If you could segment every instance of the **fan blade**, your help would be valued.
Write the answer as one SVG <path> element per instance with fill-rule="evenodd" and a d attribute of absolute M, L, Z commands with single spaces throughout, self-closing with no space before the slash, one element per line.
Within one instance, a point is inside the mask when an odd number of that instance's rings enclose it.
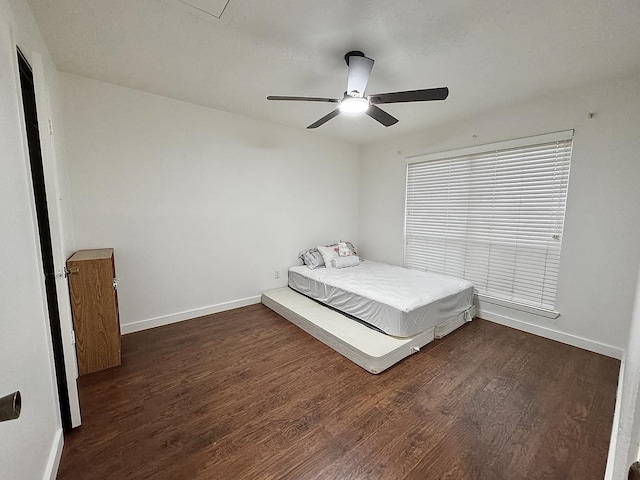
<path fill-rule="evenodd" d="M 397 119 L 383 110 L 378 107 L 374 105 L 370 105 L 368 110 L 365 113 L 386 127 L 393 125 L 399 121 Z"/>
<path fill-rule="evenodd" d="M 373 104 L 398 103 L 405 102 L 430 101 L 435 100 L 443 100 L 447 98 L 449 91 L 447 87 L 443 87 L 439 88 L 426 89 L 418 90 L 386 93 L 371 95 L 368 97 L 369 101 Z"/>
<path fill-rule="evenodd" d="M 320 102 L 339 103 L 340 99 L 327 98 L 317 97 L 307 97 L 285 96 L 268 96 L 266 100 L 273 100 L 296 101 L 303 101 Z"/>
<path fill-rule="evenodd" d="M 317 128 L 333 118 L 340 114 L 340 109 L 336 109 L 331 112 L 317 121 L 307 127 L 307 129 L 313 129 Z"/>
<path fill-rule="evenodd" d="M 347 95 L 354 97 L 363 97 L 373 66 L 375 60 L 362 56 L 350 56 L 348 59 L 349 71 L 348 76 Z"/>

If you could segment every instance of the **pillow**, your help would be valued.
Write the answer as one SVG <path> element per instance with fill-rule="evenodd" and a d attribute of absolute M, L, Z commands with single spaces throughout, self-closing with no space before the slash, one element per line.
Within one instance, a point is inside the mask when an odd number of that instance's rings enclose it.
<path fill-rule="evenodd" d="M 308 268 L 313 269 L 324 266 L 325 263 L 321 254 L 316 248 L 311 248 L 313 249 L 306 250 L 300 253 L 299 257 Z"/>
<path fill-rule="evenodd" d="M 338 252 L 339 256 L 343 257 L 356 255 L 356 253 L 355 249 L 351 243 L 350 242 L 346 242 L 340 241 L 338 244 Z"/>
<path fill-rule="evenodd" d="M 347 256 L 338 256 L 337 258 L 333 258 L 331 261 L 332 268 L 336 268 L 337 269 L 351 267 L 359 265 L 360 261 L 359 257 L 356 255 L 349 255 Z"/>
<path fill-rule="evenodd" d="M 323 257 L 324 263 L 327 268 L 333 268 L 331 264 L 331 260 L 335 258 L 339 257 L 338 250 L 338 246 L 329 246 L 331 247 L 318 246 L 317 249 Z"/>

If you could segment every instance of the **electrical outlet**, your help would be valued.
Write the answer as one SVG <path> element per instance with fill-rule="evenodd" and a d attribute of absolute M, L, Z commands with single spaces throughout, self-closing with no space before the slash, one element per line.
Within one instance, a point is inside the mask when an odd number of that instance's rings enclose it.
<path fill-rule="evenodd" d="M 280 278 L 280 274 L 279 270 L 275 269 L 277 270 L 274 270 L 274 277 L 275 279 L 279 279 Z"/>

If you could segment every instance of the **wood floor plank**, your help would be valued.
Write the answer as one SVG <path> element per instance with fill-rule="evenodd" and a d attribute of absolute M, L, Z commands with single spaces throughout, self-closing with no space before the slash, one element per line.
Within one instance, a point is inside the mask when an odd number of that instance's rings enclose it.
<path fill-rule="evenodd" d="M 477 319 L 375 377 L 260 304 L 128 335 L 122 341 L 122 366 L 81 377 L 79 381 L 83 426 L 66 435 L 58 479 L 202 479 L 436 479 L 603 478 L 612 421 L 619 361 Z"/>

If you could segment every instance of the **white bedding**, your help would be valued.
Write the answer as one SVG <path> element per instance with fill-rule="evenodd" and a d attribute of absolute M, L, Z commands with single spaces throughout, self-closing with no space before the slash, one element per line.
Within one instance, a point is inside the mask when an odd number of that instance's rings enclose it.
<path fill-rule="evenodd" d="M 356 266 L 342 269 L 326 268 L 319 268 L 312 270 L 305 266 L 292 267 L 289 271 L 289 287 L 318 301 L 373 325 L 387 334 L 400 337 L 410 337 L 441 324 L 471 308 L 473 303 L 473 285 L 468 281 L 453 277 L 426 272 L 422 272 L 366 260 Z"/>

